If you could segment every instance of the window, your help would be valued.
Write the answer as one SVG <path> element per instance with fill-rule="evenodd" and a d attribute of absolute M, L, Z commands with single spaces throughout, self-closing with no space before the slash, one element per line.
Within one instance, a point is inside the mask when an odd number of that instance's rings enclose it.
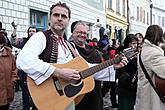
<path fill-rule="evenodd" d="M 147 25 L 149 25 L 149 12 L 147 12 Z"/>
<path fill-rule="evenodd" d="M 108 8 L 111 9 L 112 9 L 112 0 L 108 0 Z"/>
<path fill-rule="evenodd" d="M 140 22 L 142 22 L 143 16 L 143 10 L 141 6 L 140 8 Z"/>
<path fill-rule="evenodd" d="M 48 13 L 43 12 L 31 9 L 30 10 L 30 25 L 35 25 L 36 26 L 38 30 L 45 30 L 47 27 L 48 22 L 47 24 L 48 19 L 47 21 L 47 19 Z"/>
<path fill-rule="evenodd" d="M 161 25 L 161 18 L 162 17 L 158 16 L 158 25 Z"/>
<path fill-rule="evenodd" d="M 145 25 L 145 10 L 143 10 L 143 22 Z"/>
<path fill-rule="evenodd" d="M 153 14 L 152 17 L 152 24 L 155 24 L 155 14 Z"/>
<path fill-rule="evenodd" d="M 116 12 L 119 13 L 120 13 L 120 0 L 116 0 Z"/>
<path fill-rule="evenodd" d="M 125 5 L 125 0 L 123 0 L 123 16 L 127 16 L 125 14 L 126 3 Z"/>
<path fill-rule="evenodd" d="M 165 20 L 164 22 L 165 18 L 163 16 L 162 18 L 162 27 L 164 27 L 165 25 Z"/>
<path fill-rule="evenodd" d="M 137 7 L 137 21 L 139 21 L 139 7 Z"/>
<path fill-rule="evenodd" d="M 136 11 L 135 12 L 136 8 L 134 4 L 131 4 L 130 7 L 130 11 L 129 9 L 130 15 L 130 19 L 132 20 L 136 19 L 136 15 L 135 17 Z"/>

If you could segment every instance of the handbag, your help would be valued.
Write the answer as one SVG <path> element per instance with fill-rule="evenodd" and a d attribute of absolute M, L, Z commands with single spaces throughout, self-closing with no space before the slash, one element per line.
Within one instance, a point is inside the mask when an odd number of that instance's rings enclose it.
<path fill-rule="evenodd" d="M 142 69 L 145 75 L 145 76 L 148 80 L 151 85 L 159 97 L 162 102 L 164 103 L 165 101 L 165 87 L 164 89 L 165 84 L 165 80 L 164 80 L 160 78 L 156 75 L 155 76 L 155 87 L 154 84 L 151 79 L 149 75 L 142 62 L 141 57 L 141 52 L 140 50 L 139 57 L 139 62 Z"/>

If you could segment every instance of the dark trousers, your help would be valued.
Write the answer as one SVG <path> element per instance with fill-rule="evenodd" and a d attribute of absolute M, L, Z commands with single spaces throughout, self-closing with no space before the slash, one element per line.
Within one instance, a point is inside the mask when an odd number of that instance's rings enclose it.
<path fill-rule="evenodd" d="M 20 75 L 20 83 L 22 90 L 23 106 L 23 110 L 30 110 L 30 106 L 29 95 L 27 84 L 26 80 L 27 76 L 27 75 L 24 71 L 20 70 L 19 73 L 20 71 L 19 77 Z"/>
<path fill-rule="evenodd" d="M 22 89 L 22 93 L 23 103 L 23 110 L 30 110 L 30 107 L 32 107 L 32 110 L 37 110 L 37 109 L 33 103 L 32 98 L 31 100 L 30 94 L 28 90 L 27 81 L 27 75 L 24 71 L 20 70 L 20 76 L 19 74 L 20 78 L 20 83 L 22 84 L 20 84 Z"/>
<path fill-rule="evenodd" d="M 86 94 L 85 95 L 85 96 L 80 103 L 76 106 L 76 110 L 103 110 L 103 102 L 101 90 L 101 82 L 100 81 L 96 81 L 95 79 L 95 85 L 94 89 L 90 92 Z"/>
<path fill-rule="evenodd" d="M 112 104 L 112 107 L 116 107 L 117 106 L 117 101 L 116 101 L 116 82 L 110 82 L 110 81 L 103 81 L 103 87 L 102 87 L 102 95 L 104 97 L 108 91 L 110 90 L 110 99 Z M 111 89 L 111 90 L 110 89 Z"/>
<path fill-rule="evenodd" d="M 9 104 L 5 105 L 0 106 L 0 110 L 9 110 Z"/>
<path fill-rule="evenodd" d="M 19 91 L 20 89 L 20 80 L 17 80 L 15 86 L 15 92 Z"/>
<path fill-rule="evenodd" d="M 118 99 L 118 110 L 134 110 L 135 101 L 136 99 L 136 95 L 132 96 L 134 95 L 131 96 L 130 94 L 130 96 L 122 95 L 119 94 Z"/>

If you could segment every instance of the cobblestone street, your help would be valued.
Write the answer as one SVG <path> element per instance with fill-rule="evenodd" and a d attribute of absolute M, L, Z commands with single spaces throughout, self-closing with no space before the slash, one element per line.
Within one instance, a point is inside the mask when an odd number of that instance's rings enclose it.
<path fill-rule="evenodd" d="M 22 101 L 22 91 L 17 91 L 19 92 L 15 92 L 15 96 L 13 101 L 10 105 L 10 110 L 23 110 Z"/>
<path fill-rule="evenodd" d="M 23 110 L 22 101 L 22 92 L 20 91 L 16 92 L 15 91 L 15 96 L 14 100 L 11 104 L 10 106 L 10 110 Z M 103 98 L 104 102 L 104 110 L 118 110 L 110 107 L 111 105 L 109 94 L 108 94 Z"/>

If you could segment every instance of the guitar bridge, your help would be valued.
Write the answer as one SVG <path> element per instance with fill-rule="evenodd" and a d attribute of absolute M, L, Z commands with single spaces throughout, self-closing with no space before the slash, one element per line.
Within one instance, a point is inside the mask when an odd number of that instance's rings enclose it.
<path fill-rule="evenodd" d="M 61 84 L 60 84 L 59 80 L 55 77 L 53 77 L 53 81 L 57 91 L 58 91 L 58 92 L 60 96 L 64 95 Z"/>

